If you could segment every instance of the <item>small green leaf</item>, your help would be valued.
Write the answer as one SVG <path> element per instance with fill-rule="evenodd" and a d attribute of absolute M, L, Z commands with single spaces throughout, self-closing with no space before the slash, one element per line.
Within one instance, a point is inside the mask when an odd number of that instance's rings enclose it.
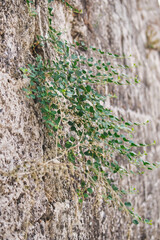
<path fill-rule="evenodd" d="M 90 193 L 93 193 L 93 190 L 90 188 L 89 188 L 86 190 Z"/>
<path fill-rule="evenodd" d="M 89 194 L 85 193 L 82 195 L 86 198 L 89 196 L 87 195 Z"/>
<path fill-rule="evenodd" d="M 54 16 L 52 13 L 53 8 L 51 7 L 48 8 L 49 14 L 50 16 Z"/>
<path fill-rule="evenodd" d="M 114 191 L 117 191 L 118 189 L 118 187 L 113 184 L 112 187 Z"/>
<path fill-rule="evenodd" d="M 66 148 L 70 148 L 72 145 L 72 143 L 68 141 L 65 143 L 65 146 Z"/>
<path fill-rule="evenodd" d="M 143 164 L 146 165 L 151 165 L 149 162 L 145 161 L 143 161 Z"/>
<path fill-rule="evenodd" d="M 107 197 L 109 200 L 112 200 L 112 195 L 109 194 Z"/>
<path fill-rule="evenodd" d="M 34 99 L 36 98 L 35 95 L 31 94 L 30 93 L 30 97 Z"/>
<path fill-rule="evenodd" d="M 58 142 L 57 146 L 60 148 L 62 148 L 62 144 L 61 146 Z"/>
<path fill-rule="evenodd" d="M 84 188 L 86 184 L 85 181 L 82 180 L 81 183 L 82 188 Z"/>
<path fill-rule="evenodd" d="M 83 201 L 83 199 L 81 198 L 77 201 L 80 203 L 84 202 Z"/>
<path fill-rule="evenodd" d="M 129 202 L 125 202 L 124 204 L 126 205 L 124 206 L 131 207 L 131 203 Z"/>
<path fill-rule="evenodd" d="M 152 225 L 152 220 L 146 219 L 144 219 L 144 222 L 150 225 Z"/>
<path fill-rule="evenodd" d="M 98 50 L 96 48 L 91 46 L 90 48 L 94 51 Z"/>
<path fill-rule="evenodd" d="M 91 166 L 92 164 L 93 163 L 89 160 L 88 159 L 87 164 Z"/>
<path fill-rule="evenodd" d="M 133 157 L 136 156 L 136 153 L 132 151 L 132 152 L 129 153 L 131 157 L 132 155 Z"/>
<path fill-rule="evenodd" d="M 75 140 L 76 139 L 72 136 L 71 135 L 70 139 L 73 143 Z"/>
<path fill-rule="evenodd" d="M 131 144 L 131 147 L 135 147 L 133 146 L 138 147 L 139 145 L 134 143 L 133 141 Z"/>
<path fill-rule="evenodd" d="M 98 177 L 96 175 L 91 178 L 95 181 L 99 180 L 98 179 Z"/>
<path fill-rule="evenodd" d="M 132 222 L 133 223 L 136 225 L 140 224 L 139 223 L 135 218 Z"/>

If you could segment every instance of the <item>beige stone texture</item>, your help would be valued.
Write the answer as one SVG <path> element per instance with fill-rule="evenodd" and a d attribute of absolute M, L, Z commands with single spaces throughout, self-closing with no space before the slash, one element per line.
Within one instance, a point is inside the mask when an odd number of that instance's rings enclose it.
<path fill-rule="evenodd" d="M 130 228 L 130 240 L 160 240 L 160 170 L 149 171 L 145 174 L 124 179 L 124 185 L 135 187 L 139 193 L 130 195 L 129 199 L 134 203 L 135 209 L 142 216 L 153 220 L 153 225 L 151 226 L 142 223 L 137 226 L 129 226 L 126 217 L 116 209 L 104 203 L 99 193 L 88 199 L 81 208 L 79 205 L 73 182 L 74 171 L 69 163 L 54 162 L 45 168 L 42 167 L 44 162 L 53 158 L 55 150 L 51 140 L 45 133 L 40 112 L 37 105 L 33 100 L 27 99 L 22 89 L 29 83 L 23 78 L 20 68 L 34 61 L 32 47 L 38 35 L 46 36 L 48 27 L 47 20 L 48 0 L 33 0 L 32 6 L 37 13 L 36 18 L 29 13 L 25 0 L 0 0 L 0 240 L 125 240 L 129 239 L 128 234 Z M 160 38 L 160 9 L 157 0 L 80 0 L 68 1 L 84 12 L 80 14 L 74 13 L 61 2 L 56 0 L 51 3 L 53 10 L 53 23 L 55 28 L 64 32 L 64 38 L 70 42 L 83 40 L 87 46 L 91 45 L 118 54 L 132 55 L 132 59 L 124 59 L 122 63 L 127 64 L 136 63 L 137 67 L 133 70 L 133 74 L 138 74 L 141 80 L 140 86 L 130 86 L 117 87 L 107 86 L 99 91 L 110 92 L 114 91 L 119 98 L 106 102 L 117 114 L 121 114 L 128 120 L 143 122 L 149 120 L 148 124 L 137 129 L 135 136 L 139 142 L 145 140 L 149 144 L 155 140 L 157 144 L 148 148 L 148 160 L 155 161 L 160 161 Z M 51 49 L 40 49 L 42 56 L 52 56 Z"/>

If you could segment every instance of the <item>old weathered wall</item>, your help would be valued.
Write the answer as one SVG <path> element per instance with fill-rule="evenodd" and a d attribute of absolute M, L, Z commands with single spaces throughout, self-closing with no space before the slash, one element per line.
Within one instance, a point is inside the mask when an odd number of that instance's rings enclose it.
<path fill-rule="evenodd" d="M 29 16 L 26 1 L 22 0 L 0 0 L 0 7 L 0 140 L 0 239 L 5 240 L 63 240 L 67 239 L 76 240 L 119 240 L 127 239 L 128 227 L 125 217 L 118 211 L 106 205 L 98 195 L 86 201 L 82 208 L 78 207 L 77 199 L 72 182 L 72 176 L 74 172 L 71 165 L 57 162 L 51 165 L 47 175 L 44 169 L 36 173 L 32 168 L 28 174 L 24 172 L 27 167 L 31 165 L 36 167 L 54 156 L 54 147 L 49 139 L 45 136 L 39 109 L 33 101 L 26 98 L 21 88 L 27 85 L 27 80 L 22 79 L 20 68 L 33 61 L 33 55 L 32 46 L 38 34 L 45 35 L 47 31 L 47 0 L 35 0 L 33 5 L 37 13 L 37 17 Z M 59 1 L 52 2 L 53 12 L 53 21 L 56 28 L 65 32 L 64 37 L 71 42 L 75 39 L 79 41 L 83 40 L 87 45 L 93 45 L 120 54 L 132 55 L 137 67 L 134 71 L 141 77 L 141 84 L 137 87 L 106 88 L 105 91 L 116 91 L 118 99 L 106 104 L 111 104 L 114 111 L 122 114 L 128 119 L 142 122 L 150 119 L 150 123 L 146 127 L 138 129 L 137 138 L 149 142 L 156 140 L 156 146 L 149 148 L 148 158 L 159 162 L 160 144 L 159 146 L 160 134 L 160 59 L 159 53 L 160 49 L 160 11 L 157 0 L 136 0 L 132 1 L 122 0 L 113 1 L 109 0 L 76 0 L 72 2 L 76 8 L 83 10 L 83 14 L 75 14 Z M 156 170 L 143 176 L 136 176 L 126 180 L 125 184 L 133 186 L 139 191 L 139 195 L 130 196 L 135 205 L 137 211 L 146 218 L 153 219 L 153 225 L 151 226 L 141 224 L 136 227 L 131 226 L 131 239 L 154 240 L 160 240 L 160 171 Z M 51 54 L 50 50 L 44 49 L 43 55 Z"/>

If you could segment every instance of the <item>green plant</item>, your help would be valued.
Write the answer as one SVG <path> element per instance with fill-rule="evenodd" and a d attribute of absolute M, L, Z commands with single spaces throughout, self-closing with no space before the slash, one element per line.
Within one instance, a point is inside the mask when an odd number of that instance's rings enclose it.
<path fill-rule="evenodd" d="M 60 1 L 66 5 L 68 7 L 75 13 L 82 13 L 82 10 L 79 10 L 73 6 L 73 5 L 68 2 L 70 1 L 62 0 L 58 0 Z M 54 0 L 48 0 L 48 3 L 54 2 Z"/>
<path fill-rule="evenodd" d="M 76 8 L 71 4 L 67 1 L 65 0 L 61 0 L 62 3 L 65 3 L 66 6 L 70 8 L 73 12 L 78 13 L 82 13 L 82 10 L 79 10 Z"/>
<path fill-rule="evenodd" d="M 80 44 L 77 42 L 73 45 L 67 43 L 67 41 L 62 41 L 60 37 L 61 33 L 52 27 L 51 22 L 51 18 L 49 18 L 49 29 L 47 39 L 39 35 L 39 40 L 41 44 L 46 43 L 52 47 L 56 57 L 52 59 L 43 60 L 41 56 L 37 55 L 34 64 L 29 64 L 27 68 L 21 69 L 25 76 L 30 79 L 29 87 L 24 89 L 28 98 L 32 98 L 38 102 L 40 107 L 44 124 L 49 135 L 52 136 L 55 146 L 55 157 L 47 162 L 46 165 L 54 160 L 65 161 L 70 161 L 74 168 L 81 173 L 81 177 L 78 181 L 76 191 L 79 198 L 79 204 L 95 192 L 100 185 L 103 198 L 105 202 L 109 203 L 113 202 L 121 210 L 131 216 L 133 224 L 138 224 L 142 219 L 139 215 L 134 213 L 131 203 L 127 201 L 123 201 L 126 197 L 127 191 L 121 188 L 120 184 L 115 182 L 125 175 L 134 174 L 133 171 L 127 170 L 126 165 L 135 165 L 137 169 L 136 173 L 143 174 L 145 168 L 151 170 L 158 165 L 147 162 L 143 158 L 144 153 L 132 149 L 147 146 L 147 144 L 139 143 L 135 143 L 131 135 L 134 130 L 134 125 L 139 125 L 139 123 L 126 122 L 122 117 L 117 117 L 110 109 L 105 107 L 106 97 L 102 95 L 96 90 L 98 85 L 104 86 L 107 84 L 114 84 L 118 85 L 129 84 L 138 84 L 138 77 L 132 78 L 122 72 L 130 67 L 112 63 L 112 59 L 120 58 L 117 54 L 106 53 L 102 50 L 91 47 L 91 52 L 96 52 L 99 58 L 92 56 L 88 58 L 78 53 L 77 48 Z M 151 224 L 151 220 L 145 219 L 144 222 Z M 107 55 L 111 60 L 104 60 Z M 48 13 L 51 15 L 50 8 Z"/>
<path fill-rule="evenodd" d="M 28 11 L 30 16 L 34 16 L 34 18 L 37 14 L 36 10 L 33 8 L 32 7 L 33 1 L 27 0 L 26 0 Z"/>

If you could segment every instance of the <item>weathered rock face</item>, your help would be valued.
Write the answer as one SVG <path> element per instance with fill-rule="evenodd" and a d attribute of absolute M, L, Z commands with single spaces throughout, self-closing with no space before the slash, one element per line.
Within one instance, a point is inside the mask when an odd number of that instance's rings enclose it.
<path fill-rule="evenodd" d="M 70 164 L 56 162 L 47 168 L 40 168 L 37 173 L 35 169 L 54 156 L 54 147 L 44 134 L 42 120 L 37 106 L 33 101 L 27 100 L 22 89 L 27 83 L 22 78 L 19 68 L 33 61 L 33 55 L 32 46 L 38 34 L 44 36 L 47 32 L 47 1 L 35 0 L 33 6 L 37 13 L 36 17 L 30 16 L 25 0 L 1 0 L 0 5 L 1 10 L 0 17 L 0 72 L 0 183 L 0 239 L 5 240 L 43 240 L 55 240 L 66 239 L 85 240 L 128 239 L 129 227 L 125 218 L 120 212 L 104 204 L 99 194 L 85 202 L 82 208 L 79 208 L 72 180 L 75 171 Z M 148 143 L 156 139 L 157 145 L 149 149 L 148 158 L 159 162 L 160 145 L 158 145 L 160 133 L 160 59 L 159 55 L 160 45 L 159 27 L 160 17 L 160 12 L 157 0 L 137 0 L 133 1 L 121 0 L 116 1 L 108 0 L 96 1 L 86 0 L 77 0 L 72 2 L 76 8 L 84 10 L 82 15 L 71 12 L 60 0 L 52 3 L 54 16 L 53 20 L 55 27 L 65 32 L 65 38 L 71 42 L 75 39 L 82 40 L 88 45 L 94 45 L 112 52 L 128 55 L 132 54 L 135 62 L 138 66 L 135 71 L 142 80 L 139 87 L 133 88 L 126 87 L 104 89 L 107 91 L 115 91 L 119 98 L 110 103 L 114 111 L 123 114 L 126 118 L 142 122 L 149 119 L 150 123 L 142 129 L 138 129 L 138 139 L 145 139 Z M 124 183 L 135 187 L 139 192 L 138 196 L 134 195 L 130 197 L 134 202 L 137 212 L 146 218 L 153 219 L 153 226 L 147 226 L 142 224 L 137 227 L 131 226 L 131 239 L 160 240 L 160 172 L 157 170 L 143 176 L 134 176 Z M 52 54 L 49 50 L 43 50 L 42 55 Z M 32 166 L 29 172 L 25 173 L 25 169 Z"/>

